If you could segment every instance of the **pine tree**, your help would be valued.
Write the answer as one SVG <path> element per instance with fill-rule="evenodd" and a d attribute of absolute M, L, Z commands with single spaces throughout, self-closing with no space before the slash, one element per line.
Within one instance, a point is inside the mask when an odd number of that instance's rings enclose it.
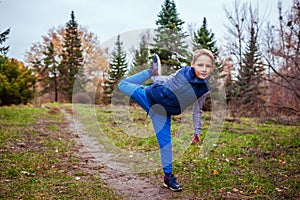
<path fill-rule="evenodd" d="M 218 50 L 214 36 L 215 35 L 211 30 L 209 31 L 207 27 L 207 21 L 205 17 L 204 17 L 202 25 L 200 29 L 193 33 L 192 42 L 193 40 L 193 50 L 200 49 L 202 48 L 210 50 L 214 55 L 216 58 L 218 55 Z"/>
<path fill-rule="evenodd" d="M 261 54 L 257 46 L 257 34 L 253 26 L 252 26 L 250 30 L 250 38 L 247 45 L 242 61 L 243 65 L 239 68 L 238 73 L 236 85 L 235 93 L 238 98 L 238 102 L 242 105 L 246 107 L 250 110 L 252 108 L 256 109 L 256 106 L 263 105 L 264 101 L 261 97 L 261 93 L 262 89 L 261 85 L 264 69 L 264 68 L 261 62 Z"/>
<path fill-rule="evenodd" d="M 10 29 L 5 30 L 4 32 L 0 33 L 0 55 L 6 55 L 7 51 L 8 53 L 9 47 L 10 46 L 1 46 L 7 39 L 10 32 Z"/>
<path fill-rule="evenodd" d="M 64 37 L 63 51 L 62 55 L 62 59 L 61 63 L 59 67 L 61 87 L 62 87 L 62 91 L 70 102 L 72 101 L 73 88 L 75 87 L 78 91 L 83 88 L 77 88 L 81 85 L 74 85 L 76 79 L 83 79 L 83 75 L 81 71 L 83 64 L 82 45 L 80 37 L 80 33 L 78 28 L 78 24 L 75 20 L 74 12 L 72 10 L 71 15 L 71 19 L 67 22 L 66 27 L 66 33 Z"/>
<path fill-rule="evenodd" d="M 126 55 L 125 51 L 123 49 L 123 44 L 120 39 L 120 35 L 118 35 L 115 44 L 115 48 L 113 52 L 112 51 L 112 56 L 108 72 L 107 73 L 107 78 L 104 84 L 104 93 L 103 102 L 107 104 L 111 102 L 111 98 L 113 93 L 116 88 L 116 86 L 125 74 L 127 70 L 127 66 Z"/>
<path fill-rule="evenodd" d="M 47 47 L 47 51 L 44 52 L 45 57 L 46 56 L 43 60 L 44 68 L 45 71 L 43 73 L 39 73 L 46 75 L 43 79 L 43 86 L 44 84 L 43 91 L 41 92 L 45 93 L 50 92 L 54 92 L 55 96 L 54 102 L 58 102 L 59 86 L 59 73 L 58 68 L 59 64 L 57 60 L 58 55 L 56 53 L 54 50 L 54 46 L 52 42 L 51 41 Z"/>
<path fill-rule="evenodd" d="M 155 30 L 155 36 L 153 40 L 153 48 L 151 49 L 151 53 L 157 53 L 161 59 L 161 64 L 168 66 L 167 71 L 170 73 L 175 72 L 171 69 L 176 70 L 182 67 L 180 65 L 189 63 L 191 57 L 190 56 L 187 50 L 188 46 L 185 43 L 184 39 L 188 36 L 183 30 L 183 26 L 184 22 L 179 17 L 174 0 L 165 0 L 161 10 L 158 15 L 158 19 L 156 22 L 157 27 Z M 168 72 L 163 71 L 164 74 Z"/>

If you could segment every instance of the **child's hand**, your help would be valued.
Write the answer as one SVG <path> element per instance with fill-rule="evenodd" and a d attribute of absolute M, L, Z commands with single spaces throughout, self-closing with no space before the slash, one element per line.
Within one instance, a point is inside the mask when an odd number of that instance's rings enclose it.
<path fill-rule="evenodd" d="M 192 145 L 196 145 L 196 144 L 200 143 L 201 139 L 200 140 L 200 135 L 198 134 L 194 134 L 192 141 Z"/>

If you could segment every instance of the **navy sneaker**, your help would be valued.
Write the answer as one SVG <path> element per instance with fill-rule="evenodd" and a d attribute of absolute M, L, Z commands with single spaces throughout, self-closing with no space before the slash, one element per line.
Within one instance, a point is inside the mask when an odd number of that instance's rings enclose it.
<path fill-rule="evenodd" d="M 153 58 L 153 61 L 150 67 L 151 71 L 151 76 L 160 76 L 161 74 L 161 64 L 159 56 L 156 54 L 155 54 Z"/>
<path fill-rule="evenodd" d="M 177 183 L 176 178 L 172 173 L 167 179 L 165 176 L 163 186 L 170 189 L 171 190 L 177 192 L 177 191 L 181 191 L 182 189 L 182 187 Z"/>

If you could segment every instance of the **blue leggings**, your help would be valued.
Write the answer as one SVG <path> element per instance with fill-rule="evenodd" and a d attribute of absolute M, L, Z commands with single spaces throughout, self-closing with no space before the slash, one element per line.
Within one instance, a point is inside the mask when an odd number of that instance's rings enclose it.
<path fill-rule="evenodd" d="M 149 101 L 146 95 L 146 91 L 145 89 L 147 86 L 142 85 L 143 82 L 150 78 L 150 74 L 148 70 L 143 70 L 145 71 L 140 72 L 121 81 L 118 86 L 121 91 L 132 99 L 144 109 L 149 115 L 151 119 L 156 135 L 159 145 L 160 149 L 161 161 L 163 170 L 165 174 L 172 173 L 172 148 L 171 129 L 170 131 L 171 125 L 171 117 L 166 115 L 156 113 L 154 110 L 159 109 L 165 109 L 157 104 L 151 106 Z"/>

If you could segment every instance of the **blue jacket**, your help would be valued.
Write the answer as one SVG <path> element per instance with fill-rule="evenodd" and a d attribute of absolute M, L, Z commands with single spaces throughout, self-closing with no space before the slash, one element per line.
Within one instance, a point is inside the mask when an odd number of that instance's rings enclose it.
<path fill-rule="evenodd" d="M 197 78 L 195 74 L 194 68 L 190 67 L 191 66 L 187 66 L 180 69 L 177 73 L 172 76 L 166 81 L 160 84 L 159 83 L 155 83 L 150 86 L 146 88 L 146 95 L 149 100 L 151 105 L 159 104 L 164 108 L 168 115 L 176 115 L 180 114 L 189 106 L 196 102 L 198 98 L 210 90 L 208 87 L 205 80 Z"/>

